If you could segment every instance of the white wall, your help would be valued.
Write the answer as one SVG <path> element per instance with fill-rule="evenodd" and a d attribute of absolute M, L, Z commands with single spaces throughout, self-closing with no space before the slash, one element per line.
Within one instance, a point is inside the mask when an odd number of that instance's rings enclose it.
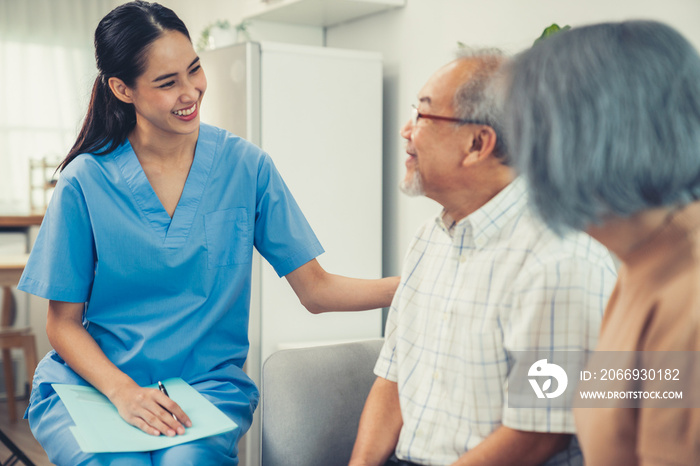
<path fill-rule="evenodd" d="M 403 141 L 397 132 L 407 119 L 410 107 L 423 84 L 438 67 L 452 59 L 458 41 L 474 46 L 495 46 L 514 54 L 530 46 L 546 26 L 554 22 L 574 26 L 595 22 L 631 19 L 656 19 L 674 26 L 700 50 L 700 0 L 491 0 L 487 1 L 465 0 L 408 0 L 405 7 L 327 29 L 326 46 L 378 51 L 384 56 L 384 265 L 384 274 L 399 274 L 405 250 L 417 227 L 440 209 L 437 204 L 427 199 L 408 198 L 398 191 L 398 185 L 405 172 L 404 163 L 406 157 Z"/>
<path fill-rule="evenodd" d="M 203 30 L 212 23 L 221 20 L 227 20 L 233 27 L 242 21 L 242 15 L 246 8 L 245 0 L 200 0 L 196 2 L 189 0 L 159 0 L 161 4 L 171 9 L 181 18 L 188 28 L 192 40 L 196 45 Z M 251 21 L 248 27 L 248 31 L 252 40 L 257 41 L 263 40 L 267 41 L 286 42 L 307 45 L 323 46 L 324 36 L 323 27 L 311 27 L 261 21 Z M 116 4 L 125 3 L 125 0 L 114 0 Z"/>
<path fill-rule="evenodd" d="M 180 0 L 160 0 L 159 3 L 173 10 L 183 21 L 189 30 L 192 41 L 196 44 L 200 34 L 204 28 L 218 20 L 228 20 L 232 25 L 240 22 L 236 18 L 237 13 L 236 2 L 229 0 L 206 0 L 202 1 Z M 125 1 L 118 1 L 118 3 L 125 3 Z"/>

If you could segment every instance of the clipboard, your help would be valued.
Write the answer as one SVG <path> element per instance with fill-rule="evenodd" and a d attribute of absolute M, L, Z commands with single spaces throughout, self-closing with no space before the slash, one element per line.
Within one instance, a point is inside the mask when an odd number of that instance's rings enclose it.
<path fill-rule="evenodd" d="M 192 427 L 186 429 L 185 434 L 172 437 L 162 435 L 156 436 L 150 435 L 127 423 L 118 413 L 117 409 L 106 397 L 93 387 L 68 384 L 51 384 L 66 407 L 75 424 L 70 429 L 82 451 L 88 453 L 152 451 L 231 431 L 239 426 L 181 378 L 173 378 L 163 381 L 171 398 L 186 412 L 192 422 Z M 148 387 L 158 389 L 157 383 Z"/>

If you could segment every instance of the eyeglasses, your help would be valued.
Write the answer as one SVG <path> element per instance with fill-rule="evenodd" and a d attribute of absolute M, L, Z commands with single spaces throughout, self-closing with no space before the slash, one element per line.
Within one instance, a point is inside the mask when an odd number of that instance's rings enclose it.
<path fill-rule="evenodd" d="M 417 123 L 420 118 L 459 123 L 464 124 L 473 124 L 486 125 L 490 126 L 488 123 L 481 120 L 468 119 L 464 119 L 421 113 L 415 105 L 412 105 L 411 122 L 414 128 L 417 124 Z"/>

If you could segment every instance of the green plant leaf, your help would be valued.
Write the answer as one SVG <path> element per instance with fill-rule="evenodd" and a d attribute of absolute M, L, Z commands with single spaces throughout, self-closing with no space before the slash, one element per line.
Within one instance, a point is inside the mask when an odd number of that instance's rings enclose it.
<path fill-rule="evenodd" d="M 560 32 L 568 30 L 572 28 L 568 25 L 561 27 L 558 24 L 554 23 L 553 24 L 545 28 L 541 36 L 534 41 L 533 46 L 550 36 Z"/>

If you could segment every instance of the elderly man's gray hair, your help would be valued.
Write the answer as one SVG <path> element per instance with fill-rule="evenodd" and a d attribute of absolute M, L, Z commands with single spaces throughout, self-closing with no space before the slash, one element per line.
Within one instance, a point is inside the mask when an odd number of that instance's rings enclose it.
<path fill-rule="evenodd" d="M 483 121 L 493 128 L 497 135 L 497 139 L 494 153 L 505 165 L 510 163 L 505 142 L 502 120 L 502 114 L 503 88 L 499 86 L 501 65 L 506 61 L 507 57 L 501 50 L 494 48 L 472 48 L 464 47 L 457 52 L 457 59 L 465 59 L 476 63 L 476 68 L 468 81 L 464 83 L 456 90 L 454 98 L 454 108 L 458 118 Z"/>
<path fill-rule="evenodd" d="M 591 225 L 600 223 L 610 216 L 626 217 L 650 208 L 685 204 L 700 197 L 700 56 L 690 43 L 669 26 L 649 21 L 630 21 L 587 26 L 554 35 L 515 58 L 509 69 L 510 88 L 505 107 L 506 131 L 515 165 L 527 176 L 536 208 L 550 226 L 560 232 L 568 228 L 584 230 Z"/>

